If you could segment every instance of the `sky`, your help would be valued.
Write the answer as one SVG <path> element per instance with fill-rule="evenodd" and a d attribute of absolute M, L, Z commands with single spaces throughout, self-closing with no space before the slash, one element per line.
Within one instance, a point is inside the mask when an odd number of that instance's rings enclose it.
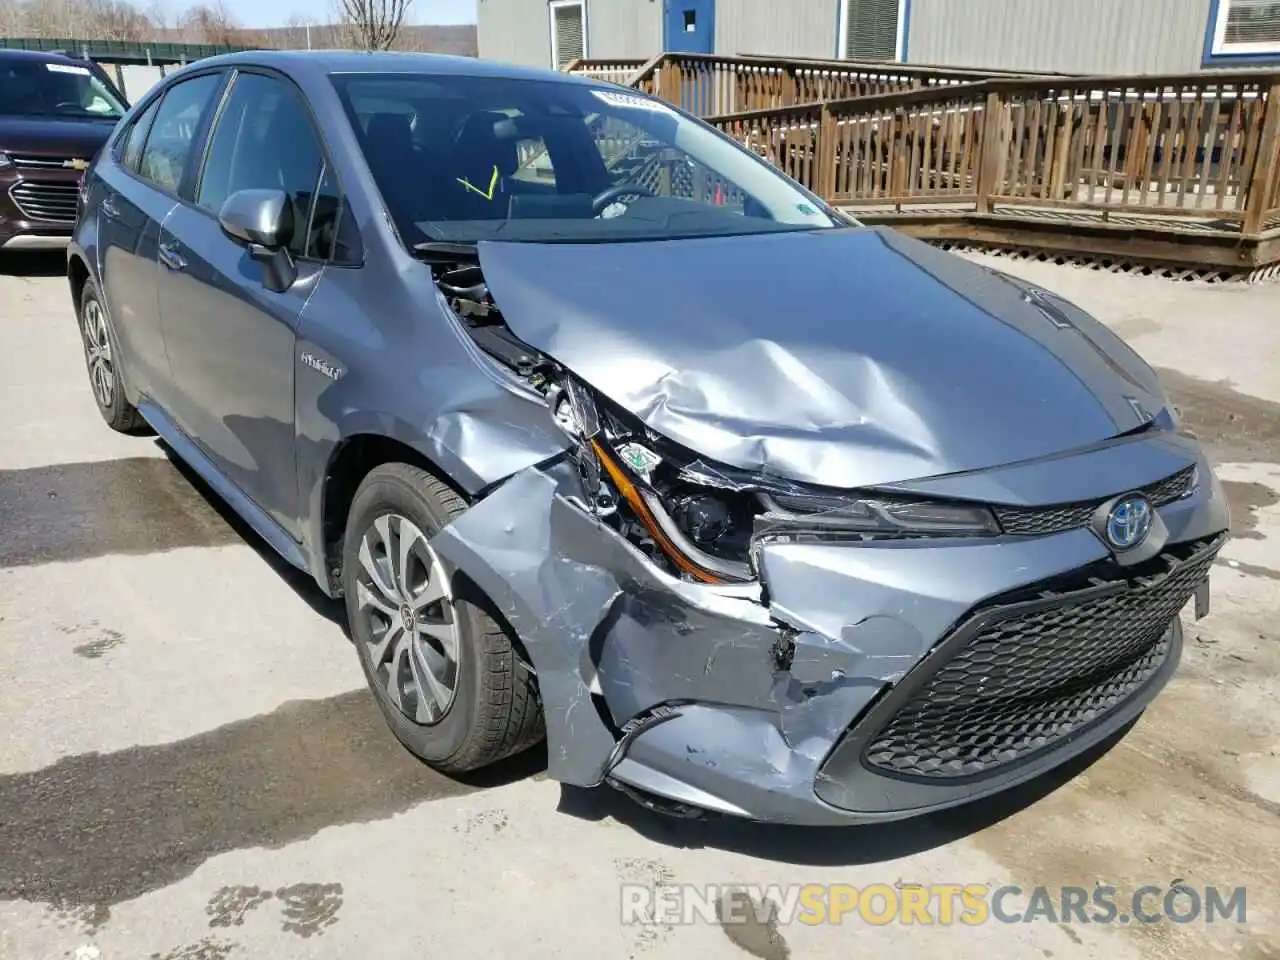
<path fill-rule="evenodd" d="M 319 24 L 331 19 L 331 4 L 326 0 L 226 0 L 226 6 L 240 25 L 247 27 L 264 27 L 283 26 L 295 15 L 304 20 L 308 18 Z M 406 21 L 416 24 L 443 24 L 474 23 L 476 19 L 476 0 L 413 0 Z"/>

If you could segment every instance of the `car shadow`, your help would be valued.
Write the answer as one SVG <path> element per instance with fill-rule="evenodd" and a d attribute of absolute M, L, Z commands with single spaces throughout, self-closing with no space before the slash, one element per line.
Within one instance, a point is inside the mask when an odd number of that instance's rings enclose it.
<path fill-rule="evenodd" d="M 321 589 L 309 572 L 298 569 L 285 560 L 245 521 L 239 516 L 221 496 L 162 439 L 156 437 L 156 443 L 173 465 L 201 496 L 209 506 L 283 580 L 316 612 L 338 625 L 347 639 L 351 641 L 344 606 L 341 600 L 328 597 Z"/>
<path fill-rule="evenodd" d="M 273 571 L 283 580 L 315 611 L 337 625 L 349 642 L 354 642 L 350 634 L 343 601 L 328 597 L 319 587 L 310 573 L 298 569 L 287 562 L 246 522 L 231 508 L 229 504 L 162 439 L 156 436 L 155 441 L 172 465 L 239 538 L 254 550 Z M 477 789 L 496 788 L 539 776 L 547 770 L 546 745 L 544 741 L 524 751 L 471 773 L 446 775 L 432 769 L 426 762 L 414 757 L 425 773 Z"/>
<path fill-rule="evenodd" d="M 40 277 L 65 277 L 67 273 L 67 257 L 64 251 L 40 251 L 0 253 L 0 276 L 35 278 Z"/>
<path fill-rule="evenodd" d="M 885 862 L 935 849 L 977 833 L 1030 807 L 1079 775 L 1118 744 L 1133 725 L 1132 721 L 1111 737 L 1046 774 L 998 794 L 941 812 L 880 824 L 825 827 L 807 827 L 759 823 L 716 814 L 701 820 L 682 820 L 648 810 L 617 790 L 608 788 L 582 789 L 562 785 L 559 811 L 592 822 L 610 818 L 655 843 L 683 849 L 717 849 L 761 859 L 806 866 L 853 866 Z"/>

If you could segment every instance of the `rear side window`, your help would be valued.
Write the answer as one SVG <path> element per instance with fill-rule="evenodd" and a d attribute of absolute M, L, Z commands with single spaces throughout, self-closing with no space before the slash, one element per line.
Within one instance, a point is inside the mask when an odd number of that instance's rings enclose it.
<path fill-rule="evenodd" d="M 160 103 L 158 98 L 151 104 L 135 119 L 126 134 L 120 159 L 121 164 L 128 170 L 137 172 L 146 138 L 156 114 Z"/>
<path fill-rule="evenodd" d="M 222 78 L 220 74 L 207 74 L 177 83 L 165 93 L 151 127 L 137 170 L 140 175 L 163 189 L 177 193 L 191 157 L 193 142 L 205 115 L 212 105 Z"/>

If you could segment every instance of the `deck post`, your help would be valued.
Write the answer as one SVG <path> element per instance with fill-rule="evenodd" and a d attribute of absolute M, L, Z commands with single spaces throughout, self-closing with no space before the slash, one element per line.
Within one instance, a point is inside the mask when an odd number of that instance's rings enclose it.
<path fill-rule="evenodd" d="M 679 108 L 681 101 L 681 65 L 677 58 L 673 56 L 665 59 L 660 68 L 660 98 Z"/>
<path fill-rule="evenodd" d="M 798 101 L 798 83 L 795 66 L 789 65 L 784 68 L 782 75 L 782 86 L 780 91 L 781 99 L 781 105 L 786 106 L 795 105 Z"/>
<path fill-rule="evenodd" d="M 990 213 L 992 196 L 996 190 L 1003 147 L 1002 137 L 1004 129 L 1004 97 L 998 90 L 992 90 L 988 94 L 985 106 L 984 124 L 979 157 L 976 164 L 978 172 L 976 211 L 981 214 Z"/>
<path fill-rule="evenodd" d="M 821 105 L 816 151 L 818 168 L 815 186 L 815 192 L 824 200 L 830 203 L 835 192 L 837 155 L 836 144 L 837 132 L 835 119 L 831 112 L 829 102 L 824 101 Z"/>
<path fill-rule="evenodd" d="M 1273 79 L 1268 92 L 1265 118 L 1255 154 L 1256 160 L 1247 197 L 1242 233 L 1246 237 L 1254 237 L 1260 233 L 1280 169 L 1280 76 Z"/>

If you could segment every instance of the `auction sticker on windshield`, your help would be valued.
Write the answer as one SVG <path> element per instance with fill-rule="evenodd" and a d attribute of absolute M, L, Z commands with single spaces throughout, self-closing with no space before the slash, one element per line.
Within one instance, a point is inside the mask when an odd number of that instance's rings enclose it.
<path fill-rule="evenodd" d="M 592 94 L 610 106 L 628 109 L 639 109 L 662 113 L 671 113 L 670 108 L 660 102 L 642 97 L 609 91 L 593 90 Z"/>
<path fill-rule="evenodd" d="M 55 63 L 45 63 L 46 69 L 51 72 L 73 74 L 86 76 L 90 75 L 90 70 L 84 67 L 72 65 Z"/>

